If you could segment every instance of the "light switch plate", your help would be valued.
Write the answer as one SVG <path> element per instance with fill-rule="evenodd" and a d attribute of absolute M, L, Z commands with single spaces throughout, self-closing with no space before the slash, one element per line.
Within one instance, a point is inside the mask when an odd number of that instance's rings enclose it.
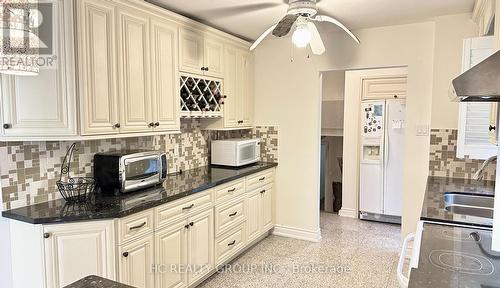
<path fill-rule="evenodd" d="M 422 125 L 417 125 L 416 127 L 417 133 L 416 131 L 416 136 L 429 136 L 429 125 L 425 124 L 420 124 Z"/>

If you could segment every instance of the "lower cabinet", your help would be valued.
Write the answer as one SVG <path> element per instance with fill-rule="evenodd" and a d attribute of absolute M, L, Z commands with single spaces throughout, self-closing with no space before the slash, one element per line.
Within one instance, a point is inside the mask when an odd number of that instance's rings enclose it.
<path fill-rule="evenodd" d="M 115 257 L 114 248 L 114 229 L 112 221 L 96 221 L 92 222 L 52 225 L 48 225 L 43 227 L 45 269 L 46 281 L 46 287 L 54 288 L 63 287 L 89 275 L 95 275 L 110 279 L 115 281 L 115 268 L 114 261 Z"/>
<path fill-rule="evenodd" d="M 274 226 L 272 207 L 273 207 L 273 185 L 269 184 L 260 188 L 249 193 L 247 200 L 247 211 L 248 215 L 247 222 L 247 237 L 249 242 L 255 240 Z"/>
<path fill-rule="evenodd" d="M 129 244 L 124 245 L 119 248 L 119 278 L 120 282 L 138 288 L 145 288 L 154 287 L 154 239 L 152 234 Z"/>
<path fill-rule="evenodd" d="M 193 284 L 214 270 L 214 250 L 213 209 L 211 209 L 167 227 L 157 232 L 155 237 L 156 249 L 156 288 L 186 287 Z"/>

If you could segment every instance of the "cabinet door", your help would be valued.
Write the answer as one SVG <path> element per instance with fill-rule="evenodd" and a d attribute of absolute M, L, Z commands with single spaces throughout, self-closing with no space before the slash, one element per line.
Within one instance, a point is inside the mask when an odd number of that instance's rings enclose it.
<path fill-rule="evenodd" d="M 203 74 L 203 70 L 200 69 L 204 66 L 204 41 L 202 33 L 187 29 L 181 27 L 179 38 L 179 48 L 180 70 L 184 72 L 190 73 Z"/>
<path fill-rule="evenodd" d="M 119 25 L 118 34 L 119 56 L 118 64 L 119 76 L 120 114 L 121 132 L 146 132 L 151 131 L 154 127 L 149 123 L 154 123 L 152 117 L 152 104 L 150 88 L 150 43 L 149 20 L 147 15 L 134 11 L 130 11 L 124 7 L 119 9 Z"/>
<path fill-rule="evenodd" d="M 77 11 L 77 26 L 79 63 L 80 111 L 82 135 L 101 134 L 110 134 L 119 132 L 115 125 L 118 123 L 118 111 L 115 38 L 116 18 L 115 6 L 110 1 L 86 0 L 76 2 L 79 6 Z"/>
<path fill-rule="evenodd" d="M 152 60 L 151 58 L 152 75 L 153 117 L 156 124 L 155 130 L 180 130 L 180 113 L 178 73 L 178 54 L 177 41 L 178 33 L 176 24 L 158 19 L 151 20 L 151 42 Z"/>
<path fill-rule="evenodd" d="M 204 74 L 209 76 L 216 77 L 223 77 L 223 55 L 224 53 L 222 41 L 216 38 L 207 37 L 204 41 L 204 67 L 208 69 Z"/>
<path fill-rule="evenodd" d="M 254 99 L 253 87 L 254 81 L 253 59 L 252 54 L 242 50 L 240 61 L 240 67 L 239 72 L 241 76 L 239 83 L 240 87 L 241 95 L 240 111 L 241 119 L 240 126 L 247 127 L 253 126 Z"/>
<path fill-rule="evenodd" d="M 55 67 L 41 67 L 38 75 L 27 77 L 2 75 L 2 94 L 3 124 L 8 129 L 4 129 L 4 136 L 23 136 L 27 137 L 40 136 L 67 136 L 76 135 L 76 112 L 74 60 L 73 25 L 73 19 L 72 15 L 73 7 L 72 2 L 50 0 L 52 10 L 53 46 L 52 54 L 58 59 L 54 63 Z"/>
<path fill-rule="evenodd" d="M 228 98 L 225 98 L 224 103 L 224 128 L 231 128 L 238 127 L 239 123 L 237 122 L 241 119 L 238 118 L 239 111 L 238 107 L 240 100 L 239 101 L 240 96 L 238 86 L 239 78 L 238 74 L 239 58 L 238 50 L 231 46 L 225 46 L 224 51 L 224 95 Z"/>
<path fill-rule="evenodd" d="M 406 98 L 407 84 L 407 76 L 402 76 L 400 77 L 377 77 L 367 78 L 363 79 L 363 85 L 362 100 L 392 99 L 397 98 L 401 99 Z"/>
<path fill-rule="evenodd" d="M 89 223 L 81 223 L 50 225 L 44 227 L 44 240 L 47 287 L 63 287 L 89 275 L 95 275 L 113 280 L 115 280 L 115 260 L 113 232 L 113 225 L 111 221 L 96 221 Z"/>
<path fill-rule="evenodd" d="M 254 240 L 260 236 L 261 228 L 261 207 L 260 209 L 262 196 L 261 197 L 260 191 L 248 195 L 250 196 L 247 199 L 247 226 L 246 224 L 247 232 L 247 238 L 249 243 Z"/>
<path fill-rule="evenodd" d="M 266 186 L 263 190 L 259 192 L 261 195 L 261 221 L 262 232 L 263 232 L 267 231 L 273 227 L 273 185 L 268 185 L 270 186 Z"/>
<path fill-rule="evenodd" d="M 152 235 L 140 239 L 130 244 L 120 247 L 119 264 L 119 282 L 128 285 L 139 288 L 154 288 L 154 270 L 152 270 L 154 262 L 154 240 Z"/>
<path fill-rule="evenodd" d="M 187 234 L 188 228 L 185 227 L 187 221 L 182 221 L 165 228 L 156 233 L 155 238 L 155 253 L 156 271 L 155 286 L 156 288 L 187 287 L 187 274 L 182 270 L 186 268 L 187 260 Z"/>
<path fill-rule="evenodd" d="M 190 265 L 189 270 L 190 272 L 188 276 L 190 285 L 197 281 L 210 272 L 214 266 L 214 245 L 213 210 L 211 209 L 207 211 L 190 218 L 189 221 L 188 254 L 188 264 Z"/>

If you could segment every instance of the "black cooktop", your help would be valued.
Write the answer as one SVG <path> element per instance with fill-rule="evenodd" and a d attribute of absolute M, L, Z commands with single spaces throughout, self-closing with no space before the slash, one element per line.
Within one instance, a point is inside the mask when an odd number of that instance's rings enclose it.
<path fill-rule="evenodd" d="M 464 287 L 479 287 L 500 288 L 500 252 L 495 252 L 491 250 L 492 235 L 490 230 L 485 230 L 478 228 L 466 228 L 454 226 L 436 224 L 424 223 L 420 249 L 420 255 L 417 269 L 412 269 L 410 280 L 409 288 L 438 287 Z"/>

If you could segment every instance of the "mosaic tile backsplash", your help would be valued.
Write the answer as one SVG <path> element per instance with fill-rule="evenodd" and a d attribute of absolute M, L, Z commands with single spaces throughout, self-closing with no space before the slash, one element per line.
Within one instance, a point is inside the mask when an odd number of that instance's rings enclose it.
<path fill-rule="evenodd" d="M 262 161 L 269 162 L 278 162 L 278 128 L 271 126 L 258 126 L 251 130 L 215 131 L 201 130 L 200 120 L 184 119 L 181 122 L 181 133 L 157 136 L 116 139 L 94 140 L 77 142 L 77 147 L 72 162 L 71 176 L 93 176 L 93 155 L 98 152 L 102 152 L 133 149 L 161 150 L 165 151 L 169 157 L 169 172 L 192 169 L 210 164 L 210 141 L 217 139 L 259 137 L 261 141 L 261 153 Z M 0 175 L 3 209 L 6 210 L 61 198 L 55 183 L 59 179 L 61 164 L 68 148 L 74 142 L 0 142 Z"/>
<path fill-rule="evenodd" d="M 431 134 L 429 170 L 429 175 L 431 176 L 452 177 L 457 178 L 472 179 L 472 177 L 482 164 L 484 160 L 464 159 L 460 159 L 456 157 L 457 144 L 458 130 L 448 129 L 432 129 Z M 487 166 L 484 179 L 495 181 L 496 167 L 496 163 L 494 162 Z"/>

